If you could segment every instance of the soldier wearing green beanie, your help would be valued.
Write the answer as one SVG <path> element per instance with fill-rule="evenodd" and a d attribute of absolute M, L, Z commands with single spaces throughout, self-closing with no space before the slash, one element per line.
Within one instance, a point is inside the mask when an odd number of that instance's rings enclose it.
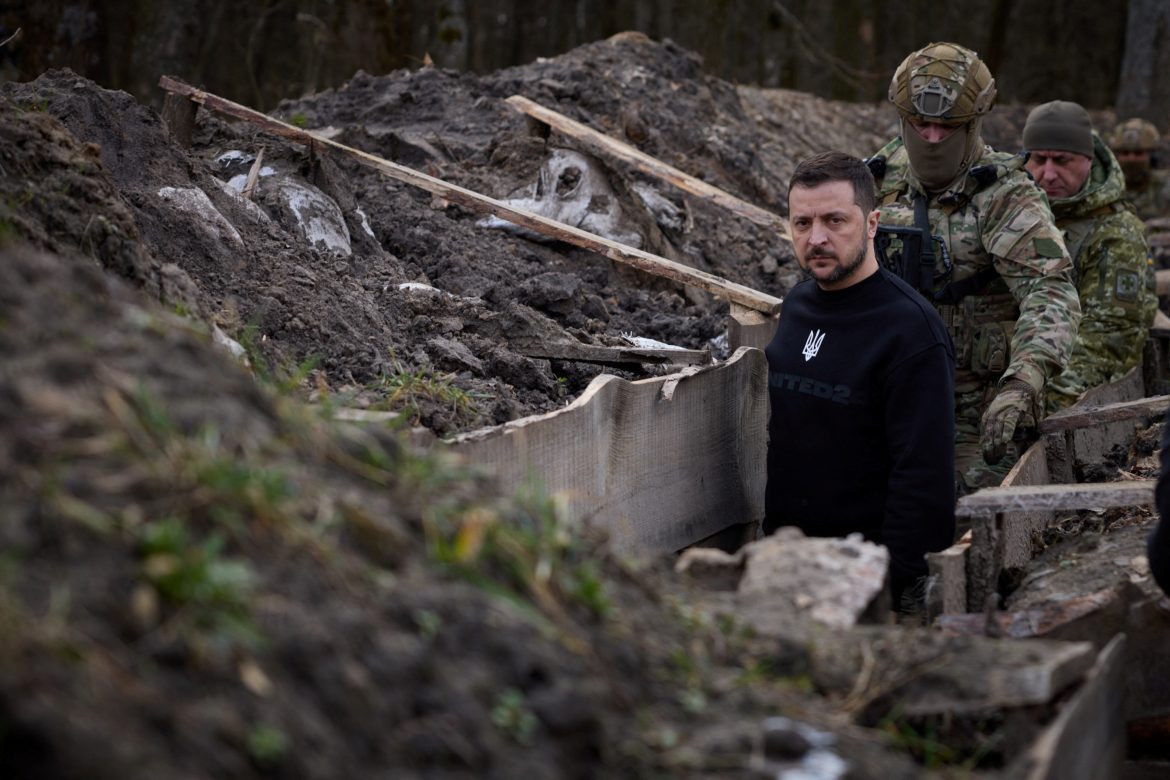
<path fill-rule="evenodd" d="M 1058 226 L 1063 232 L 1072 260 L 1082 312 L 1081 323 L 1069 362 L 1061 374 L 1050 381 L 1046 394 L 1046 411 L 1053 412 L 1074 402 L 1087 389 L 1119 378 L 1138 363 L 1157 305 L 1153 265 L 1144 235 L 1144 226 L 1125 198 L 1125 177 L 1117 159 L 1092 128 L 1087 111 L 1076 102 L 1054 101 L 1037 106 L 1028 116 L 1023 132 L 1023 145 L 1028 154 L 1026 168 L 1047 195 Z"/>

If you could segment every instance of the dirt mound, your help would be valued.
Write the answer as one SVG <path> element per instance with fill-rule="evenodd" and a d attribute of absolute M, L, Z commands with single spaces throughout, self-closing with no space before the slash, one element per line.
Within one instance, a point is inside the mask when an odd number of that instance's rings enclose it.
<path fill-rule="evenodd" d="M 0 769 L 5 777 L 245 777 L 260 776 L 639 777 L 717 772 L 746 777 L 760 718 L 799 707 L 810 724 L 827 718 L 814 698 L 781 684 L 810 663 L 795 645 L 782 665 L 769 643 L 771 689 L 728 677 L 742 653 L 766 652 L 744 633 L 708 621 L 598 545 L 559 528 L 551 504 L 537 497 L 502 502 L 484 495 L 476 479 L 436 458 L 410 454 L 386 433 L 336 427 L 260 386 L 188 321 L 155 307 L 87 261 L 9 249 L 0 251 L 0 346 L 6 357 L 0 384 L 0 502 L 5 567 L 0 612 Z M 858 767 L 904 767 L 893 776 L 911 776 L 909 759 L 844 733 L 833 739 L 838 751 Z"/>
<path fill-rule="evenodd" d="M 85 174 L 112 204 L 95 208 L 125 240 L 123 274 L 156 288 L 160 277 L 187 291 L 180 269 L 194 281 L 196 300 L 176 305 L 204 314 L 270 367 L 305 368 L 306 390 L 342 404 L 400 409 L 442 435 L 558 408 L 604 369 L 633 379 L 651 369 L 532 358 L 533 346 L 557 342 L 620 343 L 623 333 L 723 355 L 726 306 L 708 296 L 620 267 L 593 253 L 483 226 L 479 218 L 333 154 L 321 155 L 201 113 L 193 150 L 176 146 L 157 116 L 124 93 L 106 91 L 66 71 L 54 71 L 30 83 L 0 87 L 16 115 L 12 128 L 56 118 L 100 166 Z M 496 197 L 530 197 L 542 173 L 553 176 L 547 195 L 594 230 L 601 209 L 619 239 L 773 294 L 783 294 L 798 278 L 786 244 L 763 228 L 696 201 L 612 163 L 575 153 L 567 139 L 541 132 L 503 100 L 515 92 L 557 109 L 762 206 L 782 212 L 785 181 L 797 159 L 832 145 L 864 154 L 882 139 L 861 132 L 862 120 L 841 123 L 849 108 L 793 93 L 778 99 L 706 76 L 694 54 L 632 34 L 580 48 L 561 57 L 481 77 L 427 68 L 375 77 L 360 73 L 342 88 L 280 106 L 278 117 L 329 132 L 349 144 Z M 51 250 L 59 208 L 46 202 L 44 214 L 16 232 Z M 239 196 L 250 164 L 263 149 L 260 182 L 252 201 Z M 71 230 L 73 246 L 92 245 L 95 223 L 87 218 Z M 27 160 L 52 159 L 48 141 L 11 153 Z M 590 192 L 577 182 L 592 171 Z M 571 161 L 548 173 L 564 154 Z"/>

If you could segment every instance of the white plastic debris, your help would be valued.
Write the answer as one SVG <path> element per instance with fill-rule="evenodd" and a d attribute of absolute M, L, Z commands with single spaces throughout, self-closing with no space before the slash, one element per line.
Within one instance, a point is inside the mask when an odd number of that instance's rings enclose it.
<path fill-rule="evenodd" d="M 785 717 L 777 716 L 767 718 L 763 721 L 761 730 L 765 736 L 770 732 L 789 732 L 798 736 L 808 745 L 808 750 L 801 757 L 781 758 L 769 757 L 763 749 L 757 755 L 754 762 L 759 769 L 778 780 L 840 780 L 845 777 L 849 768 L 849 764 L 832 750 L 836 743 L 836 736 L 830 732 L 823 731 Z"/>
<path fill-rule="evenodd" d="M 418 282 L 406 282 L 398 285 L 398 289 L 409 291 L 422 291 L 438 293 L 443 292 L 432 286 Z"/>
<path fill-rule="evenodd" d="M 229 183 L 215 177 L 211 177 L 211 180 L 215 182 L 223 192 L 234 198 L 239 202 L 243 204 L 248 214 L 261 223 L 270 223 L 271 219 L 264 210 L 257 205 L 254 201 L 243 197 L 240 190 L 238 190 Z"/>
<path fill-rule="evenodd" d="M 554 149 L 540 170 L 536 181 L 504 201 L 512 206 L 635 248 L 642 247 L 643 239 L 622 212 L 617 198 L 603 171 L 587 157 L 577 152 L 563 149 Z M 493 215 L 476 222 L 483 227 L 500 229 L 538 241 L 556 240 Z"/>
<path fill-rule="evenodd" d="M 214 206 L 204 191 L 198 188 L 163 187 L 157 192 L 160 199 L 178 209 L 192 214 L 200 218 L 200 225 L 208 234 L 217 239 L 229 242 L 239 247 L 243 247 L 243 241 L 238 231 Z"/>
<path fill-rule="evenodd" d="M 370 226 L 366 213 L 359 207 L 355 210 L 361 221 L 362 230 L 371 238 L 377 240 L 375 235 Z"/>
<path fill-rule="evenodd" d="M 250 364 L 245 348 L 237 341 L 226 335 L 218 326 L 213 324 L 212 329 L 212 338 L 214 343 L 224 348 L 237 360 L 245 366 L 249 366 Z"/>
<path fill-rule="evenodd" d="M 637 182 L 630 186 L 633 191 L 641 200 L 643 204 L 653 215 L 656 221 L 661 227 L 684 233 L 689 232 L 692 226 L 688 214 L 650 185 L 642 182 Z"/>
<path fill-rule="evenodd" d="M 636 336 L 631 333 L 622 333 L 621 336 L 632 346 L 645 349 L 657 349 L 684 350 L 686 348 L 666 343 L 645 337 Z"/>
<path fill-rule="evenodd" d="M 234 176 L 227 182 L 228 186 L 232 188 L 238 193 L 242 193 L 246 186 L 248 174 L 239 174 Z M 268 166 L 262 166 L 258 173 L 258 177 L 267 177 L 275 174 L 275 170 Z"/>
<path fill-rule="evenodd" d="M 226 168 L 234 164 L 245 164 L 250 163 L 255 160 L 255 155 L 239 150 L 229 150 L 216 158 L 216 162 L 222 168 Z"/>
<path fill-rule="evenodd" d="M 337 253 L 349 257 L 352 253 L 350 234 L 341 210 L 335 202 L 317 188 L 293 178 L 281 176 L 275 182 L 267 185 L 275 195 L 290 212 L 295 222 L 295 227 L 308 242 L 318 249 Z"/>

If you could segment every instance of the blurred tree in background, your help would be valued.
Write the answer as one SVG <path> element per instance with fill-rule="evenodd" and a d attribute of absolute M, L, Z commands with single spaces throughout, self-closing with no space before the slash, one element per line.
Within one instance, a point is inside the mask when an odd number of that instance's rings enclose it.
<path fill-rule="evenodd" d="M 1143 115 L 1165 128 L 1170 116 L 1170 80 L 1164 86 L 1155 74 L 1168 71 L 1170 52 L 1163 43 L 1170 28 L 1170 4 L 1155 0 L 1130 0 L 1112 4 L 1086 0 L 991 0 L 981 3 L 944 3 L 932 0 L 639 0 L 623 3 L 600 0 L 283 0 L 0 0 L 0 40 L 22 27 L 22 38 L 0 50 L 0 78 L 27 80 L 52 67 L 69 67 L 107 87 L 120 88 L 156 104 L 162 100 L 155 85 L 160 74 L 172 74 L 228 97 L 269 111 L 278 101 L 341 84 L 359 69 L 375 74 L 419 65 L 428 55 L 438 67 L 485 72 L 550 56 L 624 30 L 639 30 L 656 39 L 668 38 L 703 55 L 707 71 L 739 83 L 798 89 L 838 99 L 870 101 L 883 100 L 890 75 L 906 53 L 933 40 L 955 40 L 979 51 L 995 72 L 1003 100 L 1020 103 L 1073 98 L 1091 108 L 1118 106 L 1121 115 Z"/>

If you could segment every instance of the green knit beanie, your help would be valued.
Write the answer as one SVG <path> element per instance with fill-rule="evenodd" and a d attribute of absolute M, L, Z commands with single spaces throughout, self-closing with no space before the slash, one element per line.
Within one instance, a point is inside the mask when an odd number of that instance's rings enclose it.
<path fill-rule="evenodd" d="M 1039 105 L 1030 112 L 1023 129 L 1023 145 L 1026 150 L 1065 151 L 1079 154 L 1092 158 L 1094 153 L 1091 124 L 1087 111 L 1077 103 L 1057 100 Z"/>

